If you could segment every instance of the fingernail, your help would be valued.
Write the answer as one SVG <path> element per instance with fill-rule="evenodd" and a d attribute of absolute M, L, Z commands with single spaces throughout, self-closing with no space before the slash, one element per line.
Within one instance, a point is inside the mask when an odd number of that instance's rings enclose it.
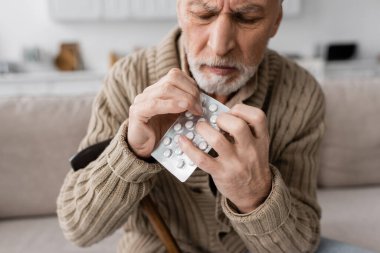
<path fill-rule="evenodd" d="M 181 146 L 182 146 L 185 140 L 184 141 L 185 137 L 181 135 L 178 140 L 180 145 Z"/>
<path fill-rule="evenodd" d="M 201 124 L 205 123 L 202 121 L 198 121 L 198 122 L 195 127 L 196 132 L 198 132 L 199 128 L 201 125 Z"/>

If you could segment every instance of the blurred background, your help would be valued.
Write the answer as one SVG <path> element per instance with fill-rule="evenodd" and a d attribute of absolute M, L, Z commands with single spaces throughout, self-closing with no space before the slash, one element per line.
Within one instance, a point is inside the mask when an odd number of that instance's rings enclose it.
<path fill-rule="evenodd" d="M 109 57 L 112 52 L 123 55 L 137 48 L 153 45 L 160 41 L 167 32 L 176 25 L 175 0 L 71 0 L 36 0 L 32 1 L 24 0 L 0 0 L 0 57 L 1 67 L 0 72 L 39 72 L 52 70 L 52 61 L 59 53 L 62 43 L 75 43 L 79 48 L 83 64 L 79 69 L 103 73 L 107 70 Z M 309 66 L 318 68 L 316 60 L 325 60 L 329 45 L 334 44 L 355 45 L 355 53 L 348 59 L 357 61 L 345 63 L 356 63 L 360 69 L 361 64 L 373 64 L 377 62 L 380 52 L 380 30 L 376 27 L 380 22 L 380 0 L 364 0 L 359 2 L 355 0 L 287 0 L 284 2 L 285 16 L 279 34 L 271 41 L 270 47 L 282 53 L 304 60 L 310 60 Z"/>

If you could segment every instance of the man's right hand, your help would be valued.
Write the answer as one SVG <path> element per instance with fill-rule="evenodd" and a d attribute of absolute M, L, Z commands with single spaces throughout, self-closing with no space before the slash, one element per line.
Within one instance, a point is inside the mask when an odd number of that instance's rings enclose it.
<path fill-rule="evenodd" d="M 130 147 L 135 154 L 142 158 L 149 158 L 156 144 L 162 137 L 176 119 L 178 114 L 188 110 L 195 115 L 202 115 L 202 109 L 200 99 L 200 93 L 194 80 L 179 69 L 172 69 L 156 83 L 148 87 L 140 94 L 135 97 L 134 101 L 129 110 L 128 141 Z"/>

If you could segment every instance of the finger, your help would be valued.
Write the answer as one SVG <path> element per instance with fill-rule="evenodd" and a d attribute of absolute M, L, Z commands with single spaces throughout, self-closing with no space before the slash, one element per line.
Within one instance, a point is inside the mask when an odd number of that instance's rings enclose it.
<path fill-rule="evenodd" d="M 201 115 L 203 112 L 198 98 L 180 89 L 174 85 L 168 84 L 167 84 L 160 87 L 155 88 L 157 89 L 152 89 L 145 94 L 147 100 L 159 98 L 163 100 L 175 100 L 182 104 L 184 109 L 187 110 L 196 115 Z"/>
<path fill-rule="evenodd" d="M 172 68 L 165 77 L 169 82 L 173 82 L 175 86 L 192 95 L 195 97 L 199 98 L 200 96 L 200 92 L 196 83 L 193 79 L 184 73 L 184 72 L 177 68 Z"/>
<path fill-rule="evenodd" d="M 135 103 L 130 106 L 129 113 L 130 118 L 136 118 L 146 123 L 154 116 L 164 114 L 171 114 L 180 113 L 186 110 L 186 105 L 183 104 L 182 101 L 170 100 L 153 99 L 149 99 L 140 103 Z"/>
<path fill-rule="evenodd" d="M 178 69 L 172 69 L 166 76 L 161 79 L 156 83 L 146 88 L 143 93 L 144 93 L 143 99 L 146 99 L 148 95 L 151 98 L 158 97 L 168 99 L 174 97 L 177 99 L 183 99 L 185 104 L 189 107 L 185 109 L 187 109 L 191 112 L 196 115 L 202 115 L 202 109 L 200 99 L 200 93 L 198 88 L 194 80 Z M 143 98 L 137 96 L 136 101 L 140 102 Z M 174 94 L 171 92 L 173 90 Z"/>
<path fill-rule="evenodd" d="M 201 135 L 206 141 L 219 155 L 220 156 L 224 157 L 230 155 L 231 155 L 233 149 L 232 148 L 232 144 L 228 141 L 224 135 L 205 122 L 198 122 L 196 126 L 196 129 L 197 133 Z"/>
<path fill-rule="evenodd" d="M 187 76 L 184 72 L 177 68 L 173 68 L 162 78 L 159 81 L 152 85 L 148 86 L 145 90 L 150 91 L 151 89 L 155 89 L 159 86 L 166 85 L 164 84 L 169 83 L 190 94 L 198 98 L 200 97 L 200 92 L 196 83 L 191 77 Z"/>
<path fill-rule="evenodd" d="M 238 117 L 247 122 L 249 126 L 253 129 L 253 132 L 256 138 L 267 138 L 268 134 L 267 119 L 265 114 L 261 109 L 254 107 L 242 104 L 237 104 L 228 112 Z"/>
<path fill-rule="evenodd" d="M 252 132 L 247 122 L 236 116 L 229 113 L 222 113 L 218 116 L 217 121 L 217 126 L 224 131 L 228 133 L 233 137 L 236 144 L 241 145 L 245 145 L 252 140 L 253 137 Z"/>
<path fill-rule="evenodd" d="M 214 175 L 217 171 L 214 169 L 217 168 L 217 164 L 216 160 L 196 147 L 194 145 L 190 140 L 183 136 L 180 136 L 179 140 L 179 144 L 182 151 L 188 156 L 190 160 L 194 163 L 201 169 L 207 173 L 211 175 Z"/>

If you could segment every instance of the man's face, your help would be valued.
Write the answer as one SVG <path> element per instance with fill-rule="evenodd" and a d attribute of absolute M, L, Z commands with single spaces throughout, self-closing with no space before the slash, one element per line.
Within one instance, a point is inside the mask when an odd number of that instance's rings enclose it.
<path fill-rule="evenodd" d="M 281 20 L 282 8 L 279 0 L 178 0 L 177 7 L 178 20 L 183 32 L 185 48 L 191 73 L 201 88 L 209 94 L 226 95 L 234 92 L 244 85 L 254 75 L 259 64 L 262 60 L 269 39 L 275 35 Z"/>

